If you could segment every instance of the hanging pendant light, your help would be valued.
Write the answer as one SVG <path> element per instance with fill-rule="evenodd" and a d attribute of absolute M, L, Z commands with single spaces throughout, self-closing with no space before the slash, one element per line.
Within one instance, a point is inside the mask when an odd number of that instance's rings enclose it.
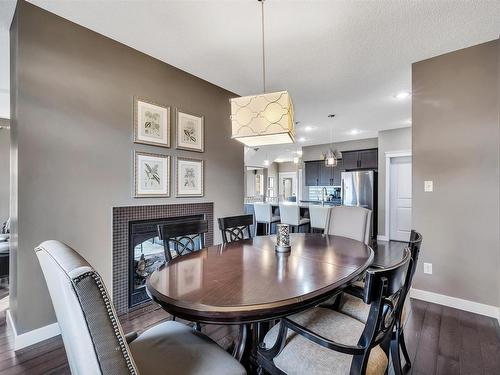
<path fill-rule="evenodd" d="M 248 146 L 256 146 L 291 143 L 295 143 L 295 127 L 293 105 L 291 98 L 287 91 L 283 91 L 271 93 L 266 93 L 265 39 L 264 16 L 264 0 L 258 0 L 261 4 L 262 51 L 263 94 L 230 99 L 231 109 L 232 138 L 235 139 Z"/>
<path fill-rule="evenodd" d="M 332 146 L 327 152 L 324 157 L 325 162 L 325 166 L 330 167 L 335 167 L 337 164 L 337 158 L 334 150 L 332 149 L 333 145 L 333 125 L 331 125 L 330 132 L 330 136 L 331 146 Z M 336 115 L 332 114 L 327 117 L 332 118 Z"/>

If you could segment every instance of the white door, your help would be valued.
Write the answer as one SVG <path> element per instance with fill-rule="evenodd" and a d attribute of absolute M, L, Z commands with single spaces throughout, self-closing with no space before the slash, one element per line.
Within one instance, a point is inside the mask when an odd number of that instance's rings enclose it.
<path fill-rule="evenodd" d="M 409 241 L 411 229 L 412 192 L 412 167 L 411 156 L 395 157 L 390 159 L 390 217 L 390 240 L 403 241 Z"/>

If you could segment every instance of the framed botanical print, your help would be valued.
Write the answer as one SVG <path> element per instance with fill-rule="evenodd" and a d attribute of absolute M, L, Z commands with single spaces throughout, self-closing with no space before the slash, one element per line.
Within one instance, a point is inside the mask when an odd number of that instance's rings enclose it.
<path fill-rule="evenodd" d="M 204 117 L 186 113 L 176 110 L 176 148 L 186 150 L 200 152 L 204 152 Z"/>
<path fill-rule="evenodd" d="M 170 147 L 170 107 L 159 105 L 143 99 L 135 97 L 134 100 L 134 142 L 139 143 L 163 147 Z"/>
<path fill-rule="evenodd" d="M 204 194 L 204 164 L 203 160 L 185 158 L 177 157 L 176 174 L 177 196 L 180 197 L 202 197 Z"/>
<path fill-rule="evenodd" d="M 135 154 L 134 170 L 135 190 L 135 197 L 170 197 L 170 156 L 140 152 L 136 151 Z"/>

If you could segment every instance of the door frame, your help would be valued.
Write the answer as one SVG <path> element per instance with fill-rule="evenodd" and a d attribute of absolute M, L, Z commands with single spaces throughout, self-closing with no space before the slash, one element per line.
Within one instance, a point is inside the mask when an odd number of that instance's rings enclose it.
<path fill-rule="evenodd" d="M 298 173 L 296 172 L 282 172 L 278 173 L 278 185 L 279 183 L 278 198 L 282 192 L 284 197 L 284 192 L 281 191 L 282 187 L 282 182 L 284 178 L 292 178 L 292 193 L 294 189 L 296 193 L 297 200 L 299 199 L 298 194 L 299 196 L 298 187 Z"/>
<path fill-rule="evenodd" d="M 390 166 L 391 162 L 391 158 L 404 157 L 412 156 L 412 150 L 401 150 L 399 151 L 393 151 L 385 152 L 385 174 L 386 172 L 385 181 L 385 235 L 376 237 L 379 240 L 386 241 L 390 241 L 390 191 L 391 171 Z M 412 171 L 413 169 L 413 159 L 412 161 Z M 413 210 L 413 203 L 412 208 Z M 413 173 L 412 176 L 413 179 Z"/>

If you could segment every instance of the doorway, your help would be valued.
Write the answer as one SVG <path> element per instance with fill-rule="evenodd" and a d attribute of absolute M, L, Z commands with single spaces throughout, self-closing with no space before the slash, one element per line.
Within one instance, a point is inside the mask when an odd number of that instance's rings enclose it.
<path fill-rule="evenodd" d="M 411 230 L 412 204 L 412 159 L 410 154 L 406 156 L 397 156 L 389 158 L 389 169 L 387 173 L 389 177 L 389 195 L 388 199 L 390 207 L 388 211 L 389 221 L 389 240 L 402 241 L 406 242 L 409 241 Z"/>

